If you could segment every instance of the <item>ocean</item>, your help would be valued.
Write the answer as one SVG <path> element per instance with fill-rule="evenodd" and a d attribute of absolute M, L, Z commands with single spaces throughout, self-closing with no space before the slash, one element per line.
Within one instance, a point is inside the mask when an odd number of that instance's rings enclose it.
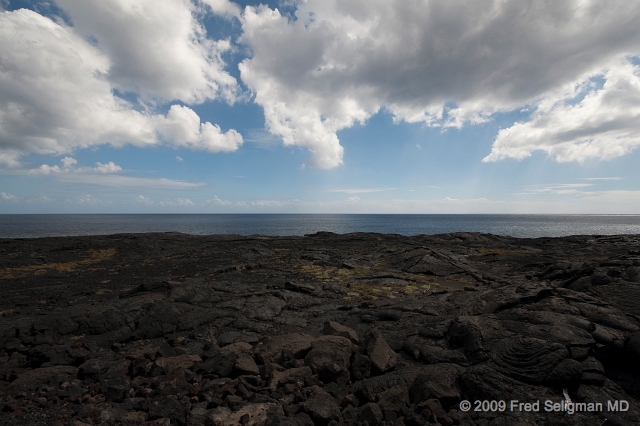
<path fill-rule="evenodd" d="M 263 235 L 277 236 L 310 234 L 320 231 L 327 231 L 337 233 L 370 232 L 406 235 L 435 234 L 458 232 L 479 232 L 507 236 L 532 238 L 539 237 L 558 237 L 572 235 L 640 234 L 640 215 L 458 215 L 438 214 L 432 215 L 334 214 L 112 214 L 95 214 L 91 215 L 0 215 L 0 238 L 30 238 L 56 236 L 102 235 L 124 233 L 167 232 L 177 232 L 200 235 L 216 234 Z"/>

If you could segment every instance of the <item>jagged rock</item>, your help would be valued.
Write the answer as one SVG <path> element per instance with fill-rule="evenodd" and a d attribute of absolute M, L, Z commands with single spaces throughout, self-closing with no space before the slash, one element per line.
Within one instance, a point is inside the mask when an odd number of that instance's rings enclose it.
<path fill-rule="evenodd" d="M 640 289 L 634 281 L 639 275 L 638 236 L 578 236 L 563 238 L 520 239 L 471 233 L 408 237 L 363 233 L 348 235 L 321 233 L 306 237 L 191 236 L 178 234 L 122 235 L 0 241 L 0 295 L 4 306 L 0 323 L 0 424 L 32 424 L 35 417 L 49 423 L 136 424 L 214 423 L 209 414 L 227 414 L 234 425 L 251 424 L 252 416 L 241 411 L 254 404 L 275 404 L 276 415 L 266 417 L 268 425 L 314 425 L 309 410 L 325 391 L 342 410 L 315 420 L 332 426 L 364 423 L 357 413 L 370 409 L 368 423 L 422 426 L 426 424 L 498 426 L 548 424 L 560 425 L 599 424 L 635 424 L 638 417 L 637 359 L 640 355 Z M 564 387 L 574 401 L 629 400 L 630 411 L 617 413 L 462 413 L 457 410 L 460 400 L 561 400 Z M 74 263 L 73 271 L 39 268 L 30 253 L 41 253 L 51 265 Z M 82 261 L 103 250 L 112 253 L 87 267 Z M 302 252 L 320 255 L 310 261 L 299 258 Z M 376 324 L 382 334 L 369 332 L 366 322 Z M 56 367 L 79 366 L 78 370 L 47 370 Z M 340 342 L 337 350 L 325 342 Z M 1 254 L 24 253 L 16 258 Z"/>
<path fill-rule="evenodd" d="M 26 371 L 19 375 L 17 379 L 10 384 L 10 388 L 17 389 L 35 389 L 44 386 L 54 386 L 56 387 L 61 383 L 75 379 L 78 373 L 78 368 L 71 366 L 55 366 L 51 367 L 45 367 L 32 370 Z"/>
<path fill-rule="evenodd" d="M 132 359 L 145 358 L 151 361 L 154 361 L 159 350 L 161 346 L 150 344 L 145 344 L 147 345 L 135 346 L 127 350 L 125 355 L 127 359 Z"/>
<path fill-rule="evenodd" d="M 436 366 L 429 366 L 423 370 L 423 372 L 416 377 L 409 390 L 410 399 L 412 403 L 418 403 L 434 398 L 449 403 L 461 400 L 460 390 L 457 383 L 461 369 L 452 365 L 441 364 Z"/>
<path fill-rule="evenodd" d="M 326 383 L 333 381 L 340 380 L 345 383 L 348 379 L 348 372 L 351 355 L 351 342 L 347 339 L 343 337 L 331 335 L 317 337 L 312 343 L 312 348 L 305 357 L 305 365 L 309 366 L 314 374 L 318 374 L 319 379 Z"/>
<path fill-rule="evenodd" d="M 342 411 L 341 413 L 342 417 L 345 422 L 355 422 L 357 419 L 358 414 L 356 408 L 352 405 L 347 405 Z"/>
<path fill-rule="evenodd" d="M 357 409 L 358 419 L 364 422 L 371 426 L 379 426 L 383 425 L 384 421 L 383 413 L 378 405 L 372 402 L 365 404 Z"/>
<path fill-rule="evenodd" d="M 290 381 L 296 381 L 304 383 L 309 381 L 309 380 L 313 374 L 311 368 L 307 366 L 302 367 L 290 369 L 280 372 L 281 371 L 273 371 L 269 384 L 271 389 L 275 389 L 281 385 Z"/>
<path fill-rule="evenodd" d="M 279 416 L 284 414 L 280 405 L 271 403 L 260 403 L 256 404 L 247 404 L 235 412 L 223 407 L 213 410 L 206 415 L 204 422 L 205 426 L 226 426 L 243 424 L 246 426 L 267 426 Z M 241 419 L 246 419 L 247 415 L 249 420 L 241 424 Z"/>
<path fill-rule="evenodd" d="M 437 346 L 425 345 L 420 348 L 420 357 L 426 364 L 447 363 L 453 363 L 461 365 L 468 365 L 468 361 L 464 354 L 457 350 L 452 350 L 439 347 Z"/>
<path fill-rule="evenodd" d="M 355 353 L 351 365 L 351 375 L 352 379 L 356 381 L 364 379 L 370 377 L 371 365 L 371 361 L 369 357 L 365 355 L 359 353 Z"/>
<path fill-rule="evenodd" d="M 238 395 L 227 395 L 225 399 L 224 400 L 224 404 L 233 411 L 238 411 L 241 407 L 245 405 L 246 403 L 245 399 L 242 396 Z"/>
<path fill-rule="evenodd" d="M 238 342 L 223 346 L 219 351 L 219 352 L 223 354 L 232 353 L 236 354 L 239 357 L 249 355 L 252 353 L 253 347 L 252 345 L 246 342 Z"/>
<path fill-rule="evenodd" d="M 396 412 L 409 405 L 409 397 L 408 390 L 404 384 L 397 385 L 387 390 L 382 392 L 377 395 L 377 402 L 382 412 L 387 411 L 392 411 Z"/>
<path fill-rule="evenodd" d="M 302 408 L 313 420 L 315 425 L 328 425 L 330 421 L 340 421 L 341 417 L 340 408 L 334 398 L 329 394 L 319 389 L 314 396 L 303 403 Z"/>
<path fill-rule="evenodd" d="M 629 356 L 636 359 L 640 358 L 640 331 L 632 335 L 627 341 L 625 350 Z"/>
<path fill-rule="evenodd" d="M 324 335 L 331 335 L 340 336 L 348 339 L 354 344 L 359 345 L 359 339 L 357 333 L 352 329 L 348 327 L 339 324 L 333 321 L 325 322 L 323 330 L 320 332 Z"/>
<path fill-rule="evenodd" d="M 194 364 L 202 361 L 199 355 L 190 355 L 186 354 L 173 357 L 163 357 L 156 360 L 152 368 L 152 369 L 157 368 L 162 371 L 157 374 L 167 374 L 175 369 L 179 368 L 186 369 L 191 368 Z"/>
<path fill-rule="evenodd" d="M 100 377 L 101 371 L 106 368 L 101 361 L 97 359 L 89 359 L 79 366 L 78 374 L 78 378 L 87 380 L 98 381 Z"/>
<path fill-rule="evenodd" d="M 279 363 L 281 360 L 282 350 L 290 351 L 297 359 L 303 358 L 311 348 L 314 338 L 309 335 L 301 333 L 293 333 L 272 337 L 268 337 L 259 342 L 255 347 L 255 352 L 256 360 L 261 364 L 268 362 L 274 362 Z"/>
<path fill-rule="evenodd" d="M 460 317 L 451 322 L 449 329 L 449 343 L 454 348 L 462 348 L 467 358 L 474 363 L 485 361 L 487 357 L 484 347 L 482 334 L 474 319 L 466 317 Z"/>
<path fill-rule="evenodd" d="M 593 284 L 594 286 L 592 277 L 588 276 L 584 276 L 579 278 L 567 285 L 567 287 L 573 290 L 578 291 L 587 291 Z"/>
<path fill-rule="evenodd" d="M 187 417 L 187 411 L 185 406 L 175 399 L 171 398 L 165 398 L 165 399 L 149 405 L 149 419 L 151 420 L 161 418 L 170 418 L 171 424 L 186 425 Z"/>
<path fill-rule="evenodd" d="M 300 283 L 286 282 L 285 285 L 285 289 L 291 291 L 304 293 L 309 294 L 311 294 L 317 291 L 316 287 L 314 285 L 306 283 Z"/>
<path fill-rule="evenodd" d="M 365 337 L 365 346 L 373 368 L 380 372 L 384 372 L 394 368 L 397 363 L 397 355 L 389 346 L 380 332 L 376 330 L 371 330 Z"/>
<path fill-rule="evenodd" d="M 242 342 L 251 343 L 255 343 L 259 341 L 254 335 L 235 331 L 229 331 L 218 336 L 217 340 L 218 344 L 222 347 L 235 343 Z"/>
<path fill-rule="evenodd" d="M 233 352 L 225 352 L 227 353 L 218 352 L 217 354 L 201 363 L 196 367 L 196 371 L 208 374 L 216 374 L 221 377 L 228 377 L 231 373 L 238 359 L 238 355 Z"/>
<path fill-rule="evenodd" d="M 234 366 L 234 370 L 240 375 L 259 375 L 259 368 L 255 362 L 252 357 L 246 356 L 238 358 Z"/>

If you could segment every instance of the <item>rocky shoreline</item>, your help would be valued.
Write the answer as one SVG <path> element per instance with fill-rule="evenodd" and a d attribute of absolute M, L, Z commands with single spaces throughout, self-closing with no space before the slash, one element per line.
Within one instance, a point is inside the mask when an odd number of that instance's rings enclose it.
<path fill-rule="evenodd" d="M 0 423 L 10 425 L 306 425 L 639 425 L 640 421 L 640 236 L 632 235 L 523 239 L 473 233 L 407 237 L 396 235 L 319 233 L 302 237 L 281 237 L 222 235 L 196 236 L 173 233 L 156 233 L 82 237 L 0 240 Z M 472 402 L 468 413 L 459 409 L 462 399 Z"/>

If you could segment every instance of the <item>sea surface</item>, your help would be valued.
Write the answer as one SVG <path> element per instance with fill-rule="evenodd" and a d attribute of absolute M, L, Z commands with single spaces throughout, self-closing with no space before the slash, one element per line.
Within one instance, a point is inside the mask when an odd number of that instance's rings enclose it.
<path fill-rule="evenodd" d="M 292 214 L 124 214 L 87 215 L 0 215 L 0 238 L 30 238 L 52 236 L 102 235 L 122 233 L 173 232 L 202 235 L 215 234 L 229 234 L 250 235 L 257 234 L 274 236 L 311 234 L 320 231 L 327 231 L 336 233 L 371 232 L 407 235 L 452 233 L 457 232 L 478 232 L 517 237 L 556 237 L 574 235 L 640 234 L 640 215 L 453 215 L 441 214 L 434 215 Z"/>

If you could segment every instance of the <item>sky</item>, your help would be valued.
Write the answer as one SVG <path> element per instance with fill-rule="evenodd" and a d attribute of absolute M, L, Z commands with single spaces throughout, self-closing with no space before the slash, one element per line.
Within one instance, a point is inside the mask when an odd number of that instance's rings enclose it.
<path fill-rule="evenodd" d="M 373 213 L 640 214 L 640 2 L 585 0 L 287 0 L 232 2 L 228 0 L 0 0 L 0 214 L 29 213 Z"/>

